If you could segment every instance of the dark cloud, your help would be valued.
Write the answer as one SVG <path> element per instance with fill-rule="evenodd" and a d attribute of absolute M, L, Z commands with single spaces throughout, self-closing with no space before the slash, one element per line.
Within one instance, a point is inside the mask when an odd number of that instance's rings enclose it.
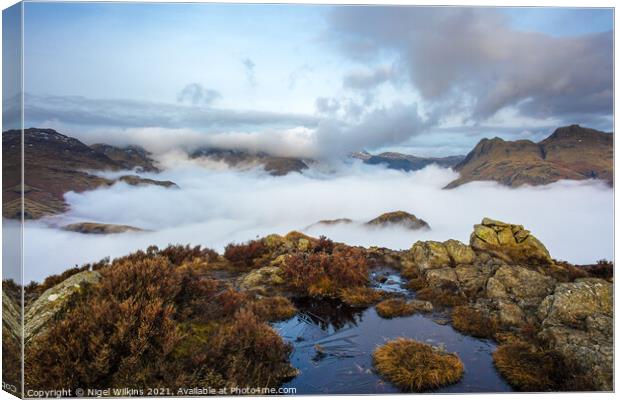
<path fill-rule="evenodd" d="M 314 116 L 299 114 L 245 110 L 233 110 L 159 103 L 121 99 L 93 99 L 76 96 L 47 96 L 25 94 L 25 119 L 28 126 L 35 125 L 50 121 L 56 121 L 67 124 L 89 126 L 100 126 L 130 128 L 136 127 L 192 128 L 210 129 L 236 129 L 255 126 L 304 126 L 311 127 L 316 126 L 318 119 Z"/>
<path fill-rule="evenodd" d="M 244 67 L 246 76 L 248 83 L 252 86 L 256 86 L 257 82 L 256 83 L 255 68 L 255 63 L 252 59 L 248 58 L 242 59 L 242 63 Z"/>
<path fill-rule="evenodd" d="M 518 108 L 523 115 L 542 118 L 551 116 L 573 118 L 590 114 L 611 115 L 613 99 L 613 32 L 595 33 L 572 37 L 555 37 L 540 33 L 518 31 L 511 28 L 508 18 L 496 9 L 444 7 L 338 7 L 332 12 L 329 19 L 330 38 L 350 57 L 363 61 L 376 60 L 386 55 L 395 57 L 397 62 L 404 67 L 412 84 L 427 101 L 441 102 L 459 95 L 470 102 L 469 113 L 474 120 L 483 121 L 501 109 L 510 106 Z M 349 86 L 372 84 L 385 77 L 379 74 L 348 80 Z"/>
<path fill-rule="evenodd" d="M 340 110 L 341 106 L 340 101 L 334 98 L 318 97 L 315 101 L 315 109 L 318 114 L 326 116 L 332 116 L 336 114 Z"/>
<path fill-rule="evenodd" d="M 201 105 L 208 106 L 210 105 L 222 97 L 221 93 L 215 90 L 211 89 L 204 88 L 201 84 L 197 83 L 190 83 L 183 88 L 179 93 L 177 97 L 177 102 L 182 103 L 188 103 L 195 106 Z"/>

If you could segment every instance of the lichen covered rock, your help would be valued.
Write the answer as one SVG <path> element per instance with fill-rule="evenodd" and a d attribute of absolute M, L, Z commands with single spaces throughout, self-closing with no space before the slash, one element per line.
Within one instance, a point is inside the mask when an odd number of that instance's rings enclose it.
<path fill-rule="evenodd" d="M 571 283 L 562 283 L 557 285 L 553 294 L 546 297 L 538 309 L 538 316 L 541 321 L 542 330 L 539 335 L 550 347 L 557 351 L 570 363 L 576 366 L 580 372 L 588 376 L 594 390 L 613 390 L 613 289 L 612 284 L 604 280 L 595 278 L 583 278 Z"/>
<path fill-rule="evenodd" d="M 83 271 L 72 276 L 47 290 L 35 301 L 25 311 L 24 341 L 27 342 L 40 333 L 45 329 L 48 322 L 65 306 L 71 295 L 82 289 L 85 284 L 95 284 L 100 281 L 101 274 L 96 271 Z"/>
<path fill-rule="evenodd" d="M 545 246 L 535 237 L 521 225 L 515 225 L 493 220 L 485 217 L 480 224 L 474 226 L 474 230 L 470 237 L 470 246 L 476 251 L 489 253 L 506 261 L 513 264 L 523 263 L 529 265 L 549 265 L 553 263 L 551 257 Z"/>

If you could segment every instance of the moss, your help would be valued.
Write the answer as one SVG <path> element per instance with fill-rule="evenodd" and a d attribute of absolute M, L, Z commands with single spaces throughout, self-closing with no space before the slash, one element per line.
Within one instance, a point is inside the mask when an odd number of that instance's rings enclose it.
<path fill-rule="evenodd" d="M 344 303 L 354 307 L 367 307 L 376 303 L 383 297 L 384 293 L 371 288 L 365 287 L 355 287 L 351 288 L 347 288 L 340 290 L 339 297 Z"/>
<path fill-rule="evenodd" d="M 546 350 L 531 344 L 519 341 L 499 346 L 493 354 L 494 364 L 504 378 L 515 388 L 522 391 L 553 391 L 574 389 L 578 386 L 576 382 L 583 378 L 576 378 L 571 369 L 557 352 Z"/>
<path fill-rule="evenodd" d="M 452 317 L 452 326 L 457 330 L 471 336 L 485 338 L 493 338 L 498 329 L 498 325 L 495 319 L 489 317 L 479 310 L 471 306 L 465 305 L 454 307 L 451 315 Z"/>
<path fill-rule="evenodd" d="M 388 299 L 381 302 L 376 306 L 376 310 L 379 316 L 383 318 L 387 318 L 402 317 L 412 315 L 417 311 L 414 305 L 401 298 L 391 298 L 393 299 Z"/>
<path fill-rule="evenodd" d="M 272 297 L 264 297 L 251 303 L 250 310 L 258 317 L 263 320 L 272 322 L 284 320 L 291 318 L 297 313 L 296 307 L 287 298 L 280 296 L 274 296 Z"/>
<path fill-rule="evenodd" d="M 442 290 L 430 288 L 425 288 L 416 292 L 416 298 L 432 302 L 435 305 L 439 305 L 443 306 L 452 307 L 465 304 L 467 301 L 464 297 L 458 294 L 446 290 Z"/>
<path fill-rule="evenodd" d="M 426 344 L 410 339 L 398 338 L 378 347 L 373 354 L 373 361 L 378 373 L 404 391 L 411 392 L 418 392 L 433 389 L 457 382 L 461 379 L 464 371 L 463 364 L 457 355 L 443 352 Z"/>

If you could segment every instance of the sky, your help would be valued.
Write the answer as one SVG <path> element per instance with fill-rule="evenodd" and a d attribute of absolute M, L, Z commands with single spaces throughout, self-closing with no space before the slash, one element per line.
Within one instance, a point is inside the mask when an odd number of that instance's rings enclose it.
<path fill-rule="evenodd" d="M 38 3 L 25 3 L 24 32 L 26 126 L 52 127 L 88 142 L 124 138 L 128 145 L 142 139 L 167 137 L 172 143 L 199 136 L 209 143 L 221 140 L 229 146 L 307 157 L 332 157 L 363 149 L 371 151 L 394 150 L 420 155 L 466 154 L 482 137 L 527 138 L 539 141 L 560 126 L 575 123 L 607 131 L 612 130 L 613 70 L 613 9 L 416 7 L 202 4 Z M 6 100 L 4 110 L 16 107 Z"/>

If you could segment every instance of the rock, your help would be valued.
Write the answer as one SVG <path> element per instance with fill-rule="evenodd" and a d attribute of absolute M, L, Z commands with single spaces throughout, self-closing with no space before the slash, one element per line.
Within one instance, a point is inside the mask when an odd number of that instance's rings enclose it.
<path fill-rule="evenodd" d="M 384 227 L 392 225 L 398 225 L 411 230 L 426 229 L 430 229 L 429 224 L 425 221 L 416 217 L 415 215 L 402 211 L 391 212 L 385 213 L 367 222 L 366 225 L 373 226 L 380 226 Z"/>
<path fill-rule="evenodd" d="M 21 314 L 20 309 L 13 299 L 7 294 L 7 290 L 3 289 L 2 292 L 2 323 L 3 329 L 5 329 L 11 334 L 13 338 L 18 339 L 21 337 Z"/>
<path fill-rule="evenodd" d="M 517 305 L 511 301 L 507 301 L 499 300 L 496 305 L 498 311 L 498 315 L 500 323 L 505 326 L 514 327 L 521 326 L 525 321 L 525 314 L 521 308 Z"/>
<path fill-rule="evenodd" d="M 448 267 L 444 267 L 446 268 L 432 269 L 426 271 L 424 276 L 428 286 L 434 289 L 446 290 L 455 291 L 459 286 L 459 282 L 454 268 Z"/>
<path fill-rule="evenodd" d="M 164 187 L 167 188 L 178 188 L 177 184 L 171 181 L 163 181 L 145 178 L 143 178 L 137 175 L 125 175 L 118 178 L 118 182 L 119 181 L 126 183 L 133 186 L 151 186 L 151 185 Z"/>
<path fill-rule="evenodd" d="M 457 240 L 448 240 L 443 243 L 453 264 L 453 265 L 464 264 L 473 264 L 475 257 L 475 253 L 471 247 Z"/>
<path fill-rule="evenodd" d="M 280 284 L 284 282 L 279 274 L 280 268 L 276 266 L 268 266 L 253 270 L 239 278 L 238 285 L 242 290 L 257 290 L 266 294 L 268 291 L 267 289 Z M 279 257 L 285 257 L 284 255 Z"/>
<path fill-rule="evenodd" d="M 482 265 L 483 266 L 475 265 L 466 265 L 460 264 L 454 269 L 462 291 L 468 298 L 475 298 L 483 291 L 487 283 L 489 277 L 493 271 L 490 266 Z"/>
<path fill-rule="evenodd" d="M 65 305 L 71 296 L 82 288 L 86 284 L 97 284 L 102 276 L 98 271 L 84 271 L 71 276 L 57 285 L 52 287 L 47 290 L 27 308 L 25 315 L 24 340 L 26 343 L 44 331 L 47 324 Z"/>
<path fill-rule="evenodd" d="M 537 308 L 544 298 L 553 292 L 555 281 L 551 278 L 540 273 L 520 266 L 510 266 L 504 265 L 498 269 L 492 277 L 488 279 L 487 286 L 487 297 L 493 299 L 507 299 L 516 303 L 523 308 Z"/>
<path fill-rule="evenodd" d="M 557 351 L 572 365 L 587 377 L 593 386 L 591 390 L 613 390 L 613 288 L 612 284 L 604 280 L 596 278 L 583 278 L 571 283 L 562 283 L 557 285 L 553 294 L 546 297 L 538 309 L 538 316 L 541 321 L 542 330 L 539 335 L 549 346 Z"/>
<path fill-rule="evenodd" d="M 418 268 L 421 271 L 446 267 L 451 266 L 451 259 L 447 249 L 446 248 L 443 243 L 432 241 L 417 241 L 412 247 L 410 251 L 410 255 L 413 262 Z"/>
<path fill-rule="evenodd" d="M 427 301 L 419 300 L 415 299 L 409 301 L 408 304 L 410 304 L 416 311 L 421 312 L 427 313 L 428 312 L 432 312 L 434 308 L 431 302 Z"/>
<path fill-rule="evenodd" d="M 140 232 L 144 230 L 142 229 L 127 225 L 122 225 L 108 224 L 89 222 L 82 222 L 67 225 L 62 228 L 63 230 L 86 234 L 112 234 L 130 232 Z"/>
<path fill-rule="evenodd" d="M 470 238 L 470 246 L 476 251 L 489 253 L 506 261 L 515 264 L 522 263 L 528 265 L 551 265 L 553 262 L 549 253 L 543 244 L 520 225 L 509 224 L 487 218 L 484 218 L 481 224 L 475 225 Z"/>

